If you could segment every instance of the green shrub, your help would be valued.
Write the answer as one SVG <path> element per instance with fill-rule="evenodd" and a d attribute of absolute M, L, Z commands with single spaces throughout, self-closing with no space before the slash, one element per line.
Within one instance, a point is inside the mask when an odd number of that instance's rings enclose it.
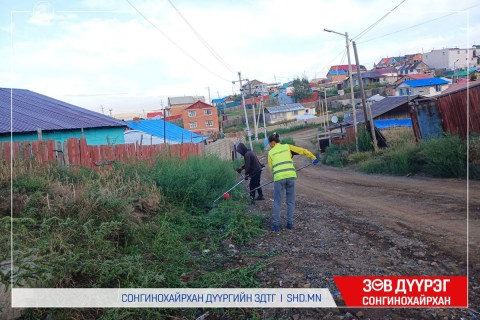
<path fill-rule="evenodd" d="M 368 160 L 373 157 L 373 153 L 371 152 L 354 152 L 350 154 L 349 154 L 347 159 L 349 164 L 355 164 Z"/>
<path fill-rule="evenodd" d="M 28 173 L 20 176 L 13 180 L 13 188 L 21 191 L 28 192 L 46 191 L 49 184 L 48 180 L 44 176 L 40 175 L 33 175 Z"/>
<path fill-rule="evenodd" d="M 228 186 L 232 186 L 237 178 L 234 168 L 230 162 L 222 161 L 216 157 L 191 157 L 184 161 L 173 158 L 158 161 L 152 166 L 150 174 L 157 186 L 161 191 L 162 195 L 167 202 L 182 207 L 187 210 L 193 212 L 200 212 L 198 208 L 204 208 L 210 205 L 214 199 L 223 193 Z"/>
<path fill-rule="evenodd" d="M 295 142 L 293 138 L 291 137 L 286 137 L 281 139 L 281 144 L 285 144 L 294 145 L 295 147 Z"/>
<path fill-rule="evenodd" d="M 417 162 L 417 155 L 418 149 L 415 144 L 410 144 L 394 149 L 388 149 L 376 154 L 372 154 L 374 157 L 359 163 L 358 168 L 361 171 L 368 173 L 379 173 L 395 175 L 404 175 L 417 172 L 419 170 L 419 166 Z"/>
<path fill-rule="evenodd" d="M 358 129 L 358 146 L 359 152 L 373 151 L 374 150 L 371 137 L 369 132 L 366 131 L 365 126 L 361 125 Z"/>
<path fill-rule="evenodd" d="M 461 139 L 457 136 L 445 135 L 447 136 L 441 138 L 421 141 L 420 146 L 420 150 L 418 154 L 419 160 L 424 163 L 424 167 L 427 173 L 433 176 L 440 177 L 466 177 L 467 167 L 467 148 L 466 141 Z"/>
<path fill-rule="evenodd" d="M 255 154 L 262 154 L 264 151 L 265 145 L 264 147 L 264 142 L 259 141 L 257 142 L 252 142 L 253 150 Z"/>
<path fill-rule="evenodd" d="M 347 165 L 348 161 L 347 156 L 348 158 L 348 151 L 346 150 L 346 146 L 338 146 L 334 144 L 327 148 L 322 158 L 322 163 L 324 164 L 333 166 L 338 167 L 343 167 Z"/>

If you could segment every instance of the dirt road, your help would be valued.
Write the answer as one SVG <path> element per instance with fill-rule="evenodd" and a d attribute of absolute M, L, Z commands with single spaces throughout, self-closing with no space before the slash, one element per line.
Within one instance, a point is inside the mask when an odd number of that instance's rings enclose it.
<path fill-rule="evenodd" d="M 382 175 L 367 175 L 348 169 L 339 169 L 326 166 L 321 166 L 317 168 L 308 168 L 304 171 L 299 172 L 297 192 L 309 199 L 315 199 L 350 209 L 357 213 L 382 225 L 399 231 L 408 230 L 428 237 L 432 241 L 460 259 L 466 259 L 467 230 L 467 181 L 463 179 L 441 179 L 422 177 L 397 177 Z M 480 253 L 480 181 L 469 181 L 469 232 L 470 251 Z M 315 132 L 311 130 L 291 134 L 298 146 L 312 149 L 311 139 Z M 480 255 L 471 255 L 472 262 L 479 262 Z M 302 163 L 303 158 L 298 160 L 298 166 Z"/>
<path fill-rule="evenodd" d="M 467 272 L 467 199 L 469 206 L 469 252 L 470 306 L 480 305 L 480 198 L 480 181 L 470 181 L 468 199 L 467 197 L 467 180 L 449 179 L 439 179 L 419 176 L 397 177 L 382 175 L 368 175 L 348 169 L 318 165 L 309 167 L 299 172 L 297 183 L 297 202 L 295 216 L 295 228 L 291 230 L 284 229 L 278 233 L 270 232 L 260 241 L 253 245 L 254 249 L 265 252 L 282 252 L 268 259 L 269 271 L 259 277 L 265 286 L 277 286 L 279 281 L 293 287 L 328 287 L 333 292 L 337 291 L 332 275 L 419 275 L 452 275 L 465 276 Z M 463 317 L 467 319 L 476 317 L 474 311 L 453 309 L 436 310 L 430 309 L 364 309 L 365 317 L 387 319 L 410 318 L 447 319 Z M 316 128 L 284 135 L 293 137 L 297 145 L 315 152 L 315 147 L 311 141 L 316 133 Z M 273 187 L 269 186 L 264 190 L 268 198 L 264 203 L 257 202 L 257 207 L 267 214 L 266 228 L 270 227 Z M 342 311 L 311 311 L 310 315 L 304 312 L 299 314 L 300 318 L 317 317 L 343 317 Z M 310 160 L 298 155 L 295 159 L 296 168 L 306 164 Z M 272 178 L 270 173 L 265 173 L 261 181 Z M 341 296 L 336 296 L 337 304 L 342 304 Z M 255 259 L 246 258 L 247 264 Z M 275 317 L 282 316 L 276 312 Z"/>

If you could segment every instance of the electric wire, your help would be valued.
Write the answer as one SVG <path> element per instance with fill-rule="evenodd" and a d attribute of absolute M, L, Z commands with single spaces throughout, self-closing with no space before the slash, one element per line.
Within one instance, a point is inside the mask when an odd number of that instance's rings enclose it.
<path fill-rule="evenodd" d="M 457 14 L 461 12 L 464 12 L 470 9 L 475 7 L 480 6 L 480 4 L 477 4 L 464 9 L 459 11 L 452 12 L 442 16 L 435 18 L 404 28 L 395 31 L 376 37 L 360 42 L 361 44 L 365 43 L 385 37 L 391 35 L 407 30 L 415 28 L 419 26 L 433 22 L 447 17 L 453 15 Z"/>
<path fill-rule="evenodd" d="M 388 12 L 378 20 L 364 30 L 356 36 L 351 39 L 353 40 L 351 41 L 360 39 L 362 37 L 371 30 L 389 15 L 402 4 L 407 0 L 402 0 L 400 3 Z"/>
<path fill-rule="evenodd" d="M 186 51 L 179 45 L 170 37 L 151 21 L 140 11 L 128 0 L 125 0 L 131 7 L 149 23 L 158 31 L 178 49 L 193 61 L 195 62 L 208 72 L 225 81 L 230 82 L 230 81 L 216 73 L 212 71 L 199 61 L 196 59 Z"/>
<path fill-rule="evenodd" d="M 171 0 L 167 0 L 174 9 L 182 19 L 189 27 L 192 31 L 199 39 L 200 41 L 208 50 L 214 57 L 217 60 L 226 68 L 231 72 L 234 74 L 236 74 L 235 70 L 217 53 L 214 49 L 201 35 L 184 16 L 172 2 Z"/>

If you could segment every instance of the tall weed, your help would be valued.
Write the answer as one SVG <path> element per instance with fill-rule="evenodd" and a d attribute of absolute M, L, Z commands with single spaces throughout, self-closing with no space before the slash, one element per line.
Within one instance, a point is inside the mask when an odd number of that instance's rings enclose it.
<path fill-rule="evenodd" d="M 445 135 L 447 136 L 441 138 L 421 141 L 420 146 L 420 150 L 418 154 L 419 160 L 424 163 L 424 167 L 427 173 L 437 177 L 465 177 L 467 170 L 467 148 L 466 141 L 461 139 L 457 136 Z"/>

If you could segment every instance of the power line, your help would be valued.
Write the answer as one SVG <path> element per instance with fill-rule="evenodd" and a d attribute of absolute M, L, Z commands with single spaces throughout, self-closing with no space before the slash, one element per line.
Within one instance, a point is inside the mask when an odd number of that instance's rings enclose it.
<path fill-rule="evenodd" d="M 125 0 L 132 8 L 136 10 L 139 14 L 168 40 L 183 53 L 188 57 L 199 65 L 203 68 L 208 72 L 212 74 L 225 81 L 230 82 L 230 81 L 214 72 L 209 69 L 204 65 L 187 52 L 181 47 L 172 39 L 152 22 L 141 12 L 128 0 Z"/>
<path fill-rule="evenodd" d="M 231 72 L 235 74 L 236 74 L 235 70 L 216 52 L 213 48 L 199 33 L 174 5 L 171 0 L 167 0 L 170 4 L 183 20 L 189 27 L 195 35 L 199 38 L 201 42 L 209 51 L 215 58 L 217 60 Z"/>
<path fill-rule="evenodd" d="M 377 25 L 402 4 L 407 0 L 402 0 L 400 3 L 388 12 L 378 20 L 374 23 L 368 27 L 363 31 L 352 39 L 353 40 L 357 40 L 364 36 L 367 33 Z"/>
<path fill-rule="evenodd" d="M 394 34 L 407 30 L 426 24 L 435 21 L 439 20 L 452 15 L 457 14 L 461 12 L 467 11 L 467 10 L 475 7 L 480 6 L 480 4 L 466 8 L 464 10 L 452 12 L 448 14 L 417 24 L 404 28 L 376 37 L 370 39 L 359 43 L 364 43 L 372 41 L 381 38 Z"/>
<path fill-rule="evenodd" d="M 319 69 L 320 70 L 319 72 L 325 69 L 326 67 L 327 69 L 327 66 L 331 65 L 332 62 L 336 60 L 339 56 L 346 53 L 346 48 L 343 49 L 331 60 L 326 64 Z"/>

